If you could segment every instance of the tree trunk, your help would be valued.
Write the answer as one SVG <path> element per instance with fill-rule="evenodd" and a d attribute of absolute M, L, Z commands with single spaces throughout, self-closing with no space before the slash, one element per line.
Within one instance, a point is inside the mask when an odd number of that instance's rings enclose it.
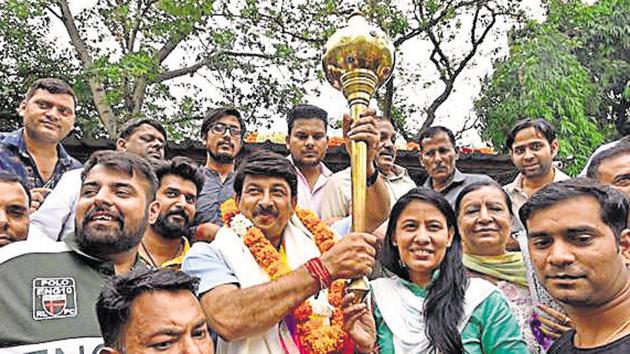
<path fill-rule="evenodd" d="M 88 84 L 92 93 L 93 99 L 100 118 L 107 131 L 111 139 L 117 138 L 117 126 L 115 116 L 110 106 L 107 102 L 103 83 L 94 75 L 90 75 L 88 79 Z M 56 0 L 61 10 L 62 20 L 74 47 L 83 65 L 84 70 L 89 72 L 93 62 L 85 43 L 81 38 L 66 0 Z"/>

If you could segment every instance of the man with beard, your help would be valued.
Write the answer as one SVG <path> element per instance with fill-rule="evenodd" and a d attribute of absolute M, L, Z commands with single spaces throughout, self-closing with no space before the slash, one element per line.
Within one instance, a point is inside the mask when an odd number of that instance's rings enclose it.
<path fill-rule="evenodd" d="M 516 123 L 506 138 L 506 145 L 510 151 L 512 162 L 520 172 L 513 182 L 503 187 L 510 196 L 513 206 L 514 213 L 518 213 L 520 208 L 535 192 L 552 183 L 568 179 L 569 177 L 553 165 L 553 160 L 558 151 L 558 142 L 556 138 L 554 127 L 544 119 L 525 119 Z"/>
<path fill-rule="evenodd" d="M 528 232 L 528 243 L 530 256 L 538 277 L 554 299 L 561 303 L 569 316 L 564 319 L 564 326 L 573 324 L 573 328 L 553 343 L 548 354 L 580 353 L 587 354 L 630 353 L 630 273 L 626 267 L 626 256 L 630 251 L 630 231 L 627 226 L 628 210 L 628 199 L 612 187 L 594 184 L 591 180 L 576 179 L 554 183 L 535 193 L 520 209 L 520 217 Z"/>
<path fill-rule="evenodd" d="M 418 141 L 420 149 L 419 159 L 421 164 L 425 169 L 429 175 L 422 187 L 433 189 L 441 194 L 448 200 L 450 205 L 454 208 L 454 204 L 459 194 L 466 186 L 478 181 L 493 181 L 489 176 L 478 174 L 469 174 L 460 172 L 456 167 L 456 163 L 459 157 L 453 132 L 449 129 L 441 126 L 435 126 L 427 129 L 420 134 Z"/>
<path fill-rule="evenodd" d="M 207 110 L 201 129 L 201 136 L 206 145 L 207 151 L 206 165 L 204 169 L 205 182 L 197 201 L 196 208 L 197 212 L 194 221 L 194 240 L 212 241 L 219 228 L 223 225 L 220 213 L 220 205 L 226 200 L 233 197 L 234 193 L 233 184 L 235 159 L 241 150 L 245 133 L 245 125 L 238 110 L 225 107 Z"/>
<path fill-rule="evenodd" d="M 159 185 L 156 195 L 156 201 L 159 207 L 159 214 L 156 220 L 152 222 L 146 230 L 139 249 L 139 255 L 146 264 L 152 268 L 167 267 L 179 269 L 184 258 L 190 247 L 188 239 L 190 235 L 190 227 L 195 215 L 195 205 L 198 193 L 203 188 L 204 182 L 203 174 L 194 161 L 184 157 L 176 157 L 169 161 L 152 161 L 155 173 L 159 181 Z"/>
<path fill-rule="evenodd" d="M 390 198 L 390 206 L 393 206 L 398 199 L 411 189 L 415 188 L 416 184 L 409 176 L 405 168 L 396 164 L 395 163 L 397 152 L 395 145 L 396 134 L 392 124 L 388 118 L 381 116 L 375 116 L 376 126 L 379 133 L 379 141 L 378 152 L 375 161 L 378 169 L 384 178 L 385 185 L 387 186 Z M 329 182 L 324 189 L 321 208 L 321 218 L 331 220 L 350 215 L 351 211 L 351 167 L 347 168 L 332 175 Z"/>
<path fill-rule="evenodd" d="M 286 146 L 290 153 L 289 159 L 296 168 L 298 179 L 298 206 L 311 210 L 320 216 L 320 208 L 324 188 L 327 184 L 332 173 L 322 162 L 327 152 L 328 140 L 327 134 L 328 116 L 326 111 L 314 105 L 300 104 L 290 109 L 287 113 L 288 134 L 286 138 Z"/>
<path fill-rule="evenodd" d="M 80 194 L 82 169 L 77 169 L 65 173 L 39 209 L 31 215 L 31 228 L 29 232 L 29 239 L 43 234 L 52 240 L 59 241 L 66 235 L 74 231 L 75 208 Z M 127 121 L 122 127 L 115 145 L 117 151 L 124 151 L 138 155 L 142 157 L 160 160 L 164 158 L 167 133 L 159 121 L 149 118 L 140 118 Z"/>
<path fill-rule="evenodd" d="M 0 253 L 0 309 L 3 320 L 0 329 L 0 350 L 15 353 L 76 353 L 80 352 L 94 353 L 103 345 L 94 309 L 94 304 L 104 283 L 114 275 L 124 274 L 135 268 L 144 266 L 137 255 L 137 249 L 148 222 L 158 217 L 158 205 L 154 201 L 158 181 L 148 162 L 136 155 L 123 152 L 104 151 L 95 154 L 86 162 L 82 178 L 81 192 L 76 211 L 76 231 L 61 242 L 25 241 L 4 247 Z"/>

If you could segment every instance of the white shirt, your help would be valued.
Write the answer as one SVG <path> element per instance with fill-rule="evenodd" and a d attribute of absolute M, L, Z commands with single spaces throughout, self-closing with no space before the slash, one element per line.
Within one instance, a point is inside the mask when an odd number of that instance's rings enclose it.
<path fill-rule="evenodd" d="M 43 203 L 38 210 L 31 215 L 28 238 L 34 238 L 36 233 L 42 234 L 55 241 L 60 241 L 65 235 L 74 231 L 75 224 L 74 224 L 76 205 L 80 195 L 80 191 L 82 183 L 81 176 L 83 168 L 67 171 L 62 176 L 57 185 L 45 199 Z"/>

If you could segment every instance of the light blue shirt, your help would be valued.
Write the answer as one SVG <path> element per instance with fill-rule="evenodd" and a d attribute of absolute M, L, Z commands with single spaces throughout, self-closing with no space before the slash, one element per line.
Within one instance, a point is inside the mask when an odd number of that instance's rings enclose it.
<path fill-rule="evenodd" d="M 234 272 L 229 266 L 220 253 L 213 247 L 211 243 L 203 242 L 195 242 L 188 252 L 182 265 L 181 270 L 190 275 L 200 279 L 197 295 L 200 296 L 208 291 L 213 289 L 218 286 L 226 284 L 234 284 L 240 287 L 240 283 Z"/>

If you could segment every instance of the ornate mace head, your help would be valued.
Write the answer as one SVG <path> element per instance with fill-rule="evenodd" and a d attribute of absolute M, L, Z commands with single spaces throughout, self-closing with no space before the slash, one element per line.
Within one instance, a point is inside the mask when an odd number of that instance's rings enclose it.
<path fill-rule="evenodd" d="M 347 27 L 337 30 L 326 43 L 322 63 L 326 78 L 335 88 L 343 92 L 350 105 L 360 104 L 367 106 L 376 89 L 387 81 L 393 71 L 395 63 L 395 52 L 393 43 L 382 30 L 369 24 L 358 12 L 350 17 Z"/>
<path fill-rule="evenodd" d="M 370 99 L 378 87 L 384 83 L 390 77 L 394 67 L 394 49 L 393 44 L 382 30 L 369 25 L 364 17 L 356 13 L 348 20 L 348 26 L 337 31 L 326 43 L 322 63 L 327 80 L 337 89 L 343 92 L 349 104 L 353 121 L 359 118 L 361 113 L 368 107 Z M 363 141 L 351 143 L 352 179 L 352 230 L 361 232 L 365 231 L 366 190 L 366 163 L 367 145 Z M 351 281 L 346 290 L 355 293 L 355 301 L 361 301 L 369 291 L 367 279 L 363 277 Z"/>

